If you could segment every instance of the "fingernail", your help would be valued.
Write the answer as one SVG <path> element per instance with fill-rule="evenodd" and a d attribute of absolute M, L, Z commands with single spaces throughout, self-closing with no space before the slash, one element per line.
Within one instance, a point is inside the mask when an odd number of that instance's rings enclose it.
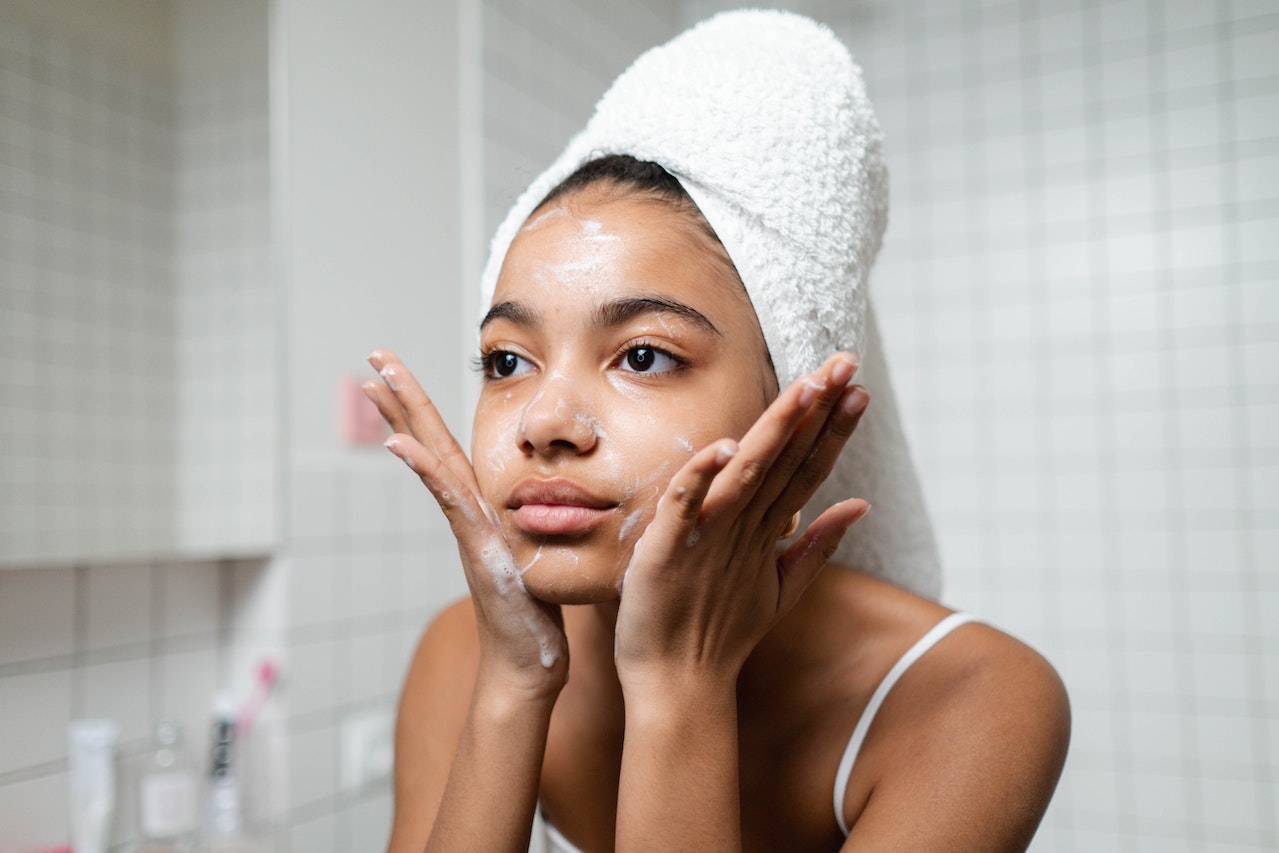
<path fill-rule="evenodd" d="M 722 466 L 727 464 L 736 454 L 736 449 L 726 445 L 722 445 L 717 449 L 716 458 L 717 464 Z"/>
<path fill-rule="evenodd" d="M 862 411 L 868 403 L 869 396 L 861 386 L 855 386 L 846 393 L 842 403 L 842 407 L 845 414 L 854 415 Z"/>
<path fill-rule="evenodd" d="M 818 382 L 810 376 L 806 376 L 803 380 L 803 386 L 798 401 L 800 407 L 805 409 L 811 406 L 815 401 L 820 393 L 826 390 L 827 386 L 823 383 Z"/>
<path fill-rule="evenodd" d="M 831 371 L 831 381 L 838 386 L 846 385 L 853 375 L 855 369 L 855 365 L 847 359 L 841 358 L 836 363 Z"/>
<path fill-rule="evenodd" d="M 411 470 L 417 473 L 416 469 L 411 459 L 407 454 L 401 453 L 399 439 L 395 435 L 385 440 L 384 445 L 403 462 Z"/>
<path fill-rule="evenodd" d="M 372 350 L 367 357 L 367 361 L 375 367 L 380 367 L 380 366 L 384 359 L 383 353 L 379 350 Z"/>

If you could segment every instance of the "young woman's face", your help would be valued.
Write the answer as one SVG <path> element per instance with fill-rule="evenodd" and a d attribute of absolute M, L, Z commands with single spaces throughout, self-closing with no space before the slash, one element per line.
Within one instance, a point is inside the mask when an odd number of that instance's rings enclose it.
<path fill-rule="evenodd" d="M 472 459 L 482 494 L 498 516 L 530 593 L 543 600 L 562 604 L 613 600 L 636 539 L 644 532 L 671 477 L 695 451 L 722 437 L 741 438 L 777 392 L 757 318 L 744 290 L 731 273 L 722 249 L 670 204 L 592 187 L 552 202 L 533 215 L 510 246 L 481 335 L 484 383 L 474 420 Z"/>

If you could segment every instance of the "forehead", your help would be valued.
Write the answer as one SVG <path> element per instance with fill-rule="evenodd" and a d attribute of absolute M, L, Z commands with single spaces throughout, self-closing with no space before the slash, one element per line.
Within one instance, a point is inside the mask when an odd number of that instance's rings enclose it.
<path fill-rule="evenodd" d="M 493 301 L 529 296 L 532 291 L 548 296 L 607 298 L 611 294 L 632 288 L 672 290 L 687 298 L 705 297 L 730 300 L 752 308 L 728 256 L 694 208 L 686 211 L 666 200 L 642 196 L 625 196 L 618 191 L 588 188 L 557 199 L 534 212 L 513 241 L 502 266 Z"/>

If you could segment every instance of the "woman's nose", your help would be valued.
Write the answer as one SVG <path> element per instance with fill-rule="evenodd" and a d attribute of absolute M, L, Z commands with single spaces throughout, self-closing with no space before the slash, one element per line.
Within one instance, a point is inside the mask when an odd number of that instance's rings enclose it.
<path fill-rule="evenodd" d="M 593 449 L 600 436 L 599 422 L 587 404 L 586 395 L 566 376 L 557 373 L 550 375 L 525 405 L 520 422 L 519 442 L 523 451 L 534 454 L 551 454 L 556 452 L 585 453 Z"/>

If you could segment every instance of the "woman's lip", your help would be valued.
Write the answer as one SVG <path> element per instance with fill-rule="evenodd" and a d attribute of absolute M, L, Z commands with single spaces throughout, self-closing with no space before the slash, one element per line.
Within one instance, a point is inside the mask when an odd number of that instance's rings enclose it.
<path fill-rule="evenodd" d="M 532 535 L 567 535 L 583 533 L 592 529 L 605 522 L 612 511 L 612 507 L 597 507 L 563 504 L 539 503 L 524 503 L 513 510 L 514 523 L 521 530 Z"/>
<path fill-rule="evenodd" d="M 517 510 L 526 505 L 562 506 L 572 508 L 606 509 L 614 507 L 616 503 L 600 497 L 572 481 L 562 478 L 541 479 L 529 478 L 519 482 L 511 492 L 508 499 L 508 507 Z"/>

